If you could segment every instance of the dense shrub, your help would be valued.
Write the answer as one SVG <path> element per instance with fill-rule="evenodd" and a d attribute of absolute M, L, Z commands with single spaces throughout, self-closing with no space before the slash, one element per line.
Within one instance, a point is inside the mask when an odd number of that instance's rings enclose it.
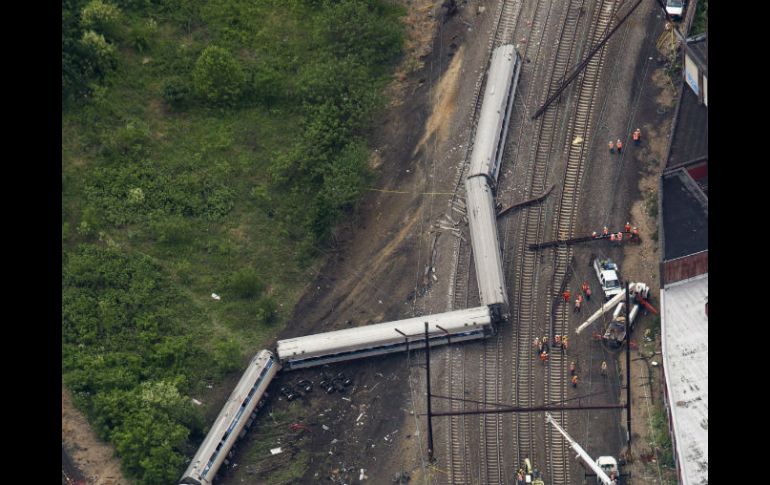
<path fill-rule="evenodd" d="M 195 65 L 193 72 L 193 83 L 197 94 L 210 103 L 218 105 L 235 105 L 240 99 L 246 80 L 245 74 L 241 66 L 226 49 L 215 46 L 209 46 L 202 52 Z"/>
<path fill-rule="evenodd" d="M 259 296 L 264 291 L 265 287 L 261 277 L 252 269 L 248 268 L 243 268 L 232 274 L 228 283 L 229 290 L 238 298 L 251 298 Z"/>
<path fill-rule="evenodd" d="M 82 9 L 81 16 L 81 24 L 84 28 L 93 30 L 106 35 L 114 37 L 121 19 L 121 13 L 118 7 L 109 3 L 105 3 L 101 0 L 92 0 Z"/>
<path fill-rule="evenodd" d="M 192 90 L 188 81 L 180 76 L 175 76 L 166 80 L 163 89 L 163 100 L 172 108 L 178 110 L 184 109 L 189 103 Z"/>
<path fill-rule="evenodd" d="M 177 477 L 184 458 L 180 452 L 191 431 L 199 432 L 201 420 L 182 392 L 189 388 L 189 376 L 200 376 L 202 368 L 215 364 L 203 348 L 186 335 L 184 301 L 171 287 L 159 267 L 146 257 L 125 256 L 114 249 L 86 245 L 66 258 L 63 269 L 62 308 L 62 335 L 63 377 L 78 402 L 88 410 L 100 436 L 113 441 L 126 469 L 144 484 L 170 483 Z"/>

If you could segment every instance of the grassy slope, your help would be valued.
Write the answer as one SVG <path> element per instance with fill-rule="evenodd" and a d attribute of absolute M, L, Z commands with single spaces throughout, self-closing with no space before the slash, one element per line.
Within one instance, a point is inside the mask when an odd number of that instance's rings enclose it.
<path fill-rule="evenodd" d="M 80 245 L 110 248 L 130 258 L 147 257 L 156 266 L 158 285 L 175 295 L 171 319 L 194 339 L 195 351 L 214 355 L 214 342 L 235 341 L 238 352 L 219 371 L 240 367 L 259 349 L 269 346 L 284 325 L 318 261 L 303 269 L 296 262 L 294 245 L 258 205 L 251 191 L 267 182 L 267 169 L 273 156 L 288 149 L 301 133 L 302 110 L 290 100 L 269 105 L 252 103 L 244 107 L 229 109 L 212 108 L 193 103 L 186 109 L 174 112 L 163 100 L 163 87 L 168 80 L 188 71 L 203 48 L 213 42 L 228 47 L 244 64 L 260 59 L 287 74 L 313 56 L 312 39 L 306 33 L 308 16 L 301 7 L 282 8 L 247 1 L 219 0 L 202 7 L 200 24 L 189 32 L 180 25 L 155 14 L 159 29 L 150 36 L 150 48 L 141 51 L 131 46 L 129 28 L 146 22 L 147 13 L 123 12 L 125 28 L 118 42 L 118 69 L 87 105 L 69 109 L 62 114 L 62 241 L 65 258 L 78 254 Z M 264 294 L 276 303 L 277 322 L 265 323 L 256 316 L 262 307 L 260 297 L 239 297 L 230 291 L 233 274 L 245 268 L 253 269 L 264 285 Z M 188 383 L 179 390 L 185 395 L 205 393 L 204 379 L 215 377 L 218 372 L 187 369 Z M 93 349 L 65 343 L 65 359 L 74 352 L 93 353 Z M 91 412 L 89 397 L 80 394 L 79 404 Z M 212 291 L 223 296 L 220 302 L 209 297 Z M 202 430 L 193 430 L 192 440 L 199 440 Z M 132 202 L 132 190 L 142 195 Z"/>

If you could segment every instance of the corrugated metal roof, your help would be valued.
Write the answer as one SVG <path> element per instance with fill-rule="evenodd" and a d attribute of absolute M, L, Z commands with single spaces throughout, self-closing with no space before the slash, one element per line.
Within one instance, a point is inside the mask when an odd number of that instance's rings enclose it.
<path fill-rule="evenodd" d="M 708 320 L 705 310 L 708 294 L 708 273 L 670 285 L 661 290 L 662 340 L 663 359 L 677 454 L 683 484 L 708 484 Z"/>

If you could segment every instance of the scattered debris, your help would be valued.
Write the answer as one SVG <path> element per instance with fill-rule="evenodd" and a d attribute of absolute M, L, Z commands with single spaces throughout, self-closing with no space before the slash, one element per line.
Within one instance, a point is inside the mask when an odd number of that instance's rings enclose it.
<path fill-rule="evenodd" d="M 270 451 L 272 455 L 276 455 L 282 453 L 283 451 L 281 447 L 276 448 L 270 449 Z"/>
<path fill-rule="evenodd" d="M 402 471 L 397 473 L 393 475 L 392 483 L 407 483 L 409 482 L 411 478 L 409 473 L 404 471 Z"/>
<path fill-rule="evenodd" d="M 575 137 L 576 138 L 572 141 L 572 145 L 575 146 L 580 144 L 583 143 L 584 139 L 580 136 L 579 135 Z"/>
<path fill-rule="evenodd" d="M 192 398 L 192 402 L 197 405 L 199 406 L 202 405 L 202 402 L 194 398 Z"/>
<path fill-rule="evenodd" d="M 329 431 L 331 429 L 328 426 L 324 425 L 322 425 L 322 429 L 325 431 Z"/>
<path fill-rule="evenodd" d="M 211 297 L 214 299 L 218 301 L 222 299 L 221 298 L 218 294 L 212 292 Z"/>

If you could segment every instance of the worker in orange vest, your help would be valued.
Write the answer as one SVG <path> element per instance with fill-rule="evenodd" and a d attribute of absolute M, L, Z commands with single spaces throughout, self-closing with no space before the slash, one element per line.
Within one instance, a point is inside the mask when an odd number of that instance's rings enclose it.
<path fill-rule="evenodd" d="M 543 351 L 540 355 L 540 359 L 543 364 L 545 364 L 548 358 L 548 353 L 545 351 Z"/>
<path fill-rule="evenodd" d="M 591 297 L 591 290 L 589 286 L 585 291 L 586 299 L 590 301 Z"/>
<path fill-rule="evenodd" d="M 638 128 L 633 132 L 632 139 L 633 137 L 633 141 L 636 146 L 640 145 L 641 134 L 641 130 Z"/>
<path fill-rule="evenodd" d="M 617 145 L 617 149 L 619 156 L 621 153 L 622 149 L 622 145 L 623 145 L 620 139 L 618 139 L 616 143 Z"/>
<path fill-rule="evenodd" d="M 611 141 L 609 141 L 608 145 L 610 153 L 613 154 L 615 153 L 614 147 L 614 143 Z"/>
<path fill-rule="evenodd" d="M 624 224 L 624 231 L 625 233 L 629 233 L 631 230 L 631 226 L 629 222 L 626 222 L 625 226 Z"/>
<path fill-rule="evenodd" d="M 588 281 L 584 281 L 581 286 L 581 290 L 584 294 L 589 286 L 587 282 Z"/>
<path fill-rule="evenodd" d="M 577 386 L 578 379 L 577 375 L 573 375 L 571 379 L 572 385 L 575 389 Z"/>
<path fill-rule="evenodd" d="M 576 369 L 576 365 L 574 361 L 572 361 L 569 366 L 569 370 L 571 375 L 575 375 Z"/>
<path fill-rule="evenodd" d="M 562 295 L 565 303 L 568 303 L 570 299 L 570 295 L 571 295 L 569 290 L 565 290 L 563 294 Z"/>
<path fill-rule="evenodd" d="M 597 232 L 595 231 L 593 231 L 591 235 L 593 237 L 591 238 L 596 238 L 597 236 Z"/>
<path fill-rule="evenodd" d="M 604 236 L 608 235 L 609 232 L 607 226 L 604 226 L 603 229 L 603 234 Z"/>

